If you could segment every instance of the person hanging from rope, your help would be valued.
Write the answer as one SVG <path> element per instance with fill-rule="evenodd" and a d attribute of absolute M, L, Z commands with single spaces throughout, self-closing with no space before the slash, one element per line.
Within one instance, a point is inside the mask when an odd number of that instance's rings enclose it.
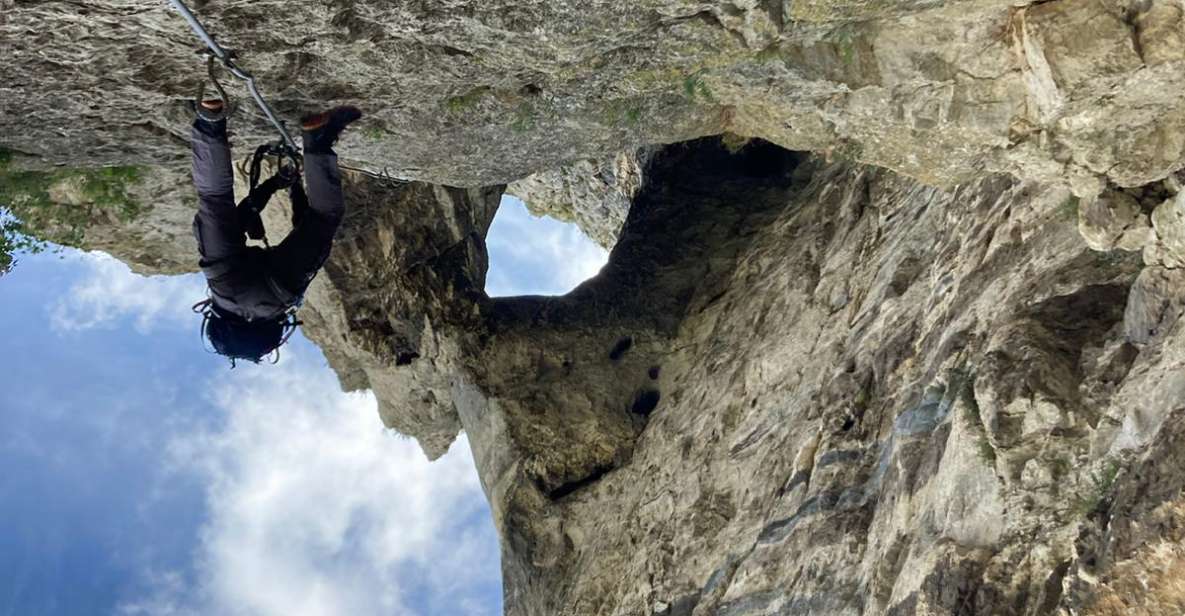
<path fill-rule="evenodd" d="M 202 270 L 207 279 L 209 298 L 193 308 L 204 316 L 202 330 L 215 352 L 230 358 L 232 367 L 238 359 L 258 363 L 278 350 L 299 324 L 294 314 L 307 287 L 328 257 L 345 208 L 337 155 L 332 148 L 344 129 L 363 115 L 359 109 L 347 105 L 302 117 L 304 189 L 299 166 L 289 166 L 251 192 L 237 207 L 234 199 L 231 149 L 227 137 L 228 100 L 204 100 L 200 94 L 193 104 L 197 116 L 192 127 L 192 175 L 200 201 L 193 225 Z M 276 247 L 247 246 L 247 236 L 262 238 L 262 224 L 258 215 L 270 194 L 287 187 L 293 199 L 293 229 Z M 252 185 L 257 180 L 259 155 L 252 169 Z"/>

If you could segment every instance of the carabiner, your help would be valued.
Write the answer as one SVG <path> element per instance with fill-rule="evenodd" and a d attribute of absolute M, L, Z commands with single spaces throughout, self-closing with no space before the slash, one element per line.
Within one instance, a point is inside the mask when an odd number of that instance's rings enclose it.
<path fill-rule="evenodd" d="M 203 110 L 201 103 L 204 99 L 205 88 L 206 84 L 204 80 L 200 83 L 197 94 L 195 98 L 195 106 L 197 114 L 204 119 L 210 121 L 217 121 L 228 117 L 232 111 L 232 101 L 219 81 L 215 73 L 215 64 L 216 56 L 212 53 L 206 50 L 207 62 L 207 73 L 209 81 L 213 83 L 223 104 L 222 111 L 217 114 L 209 114 L 209 112 Z"/>

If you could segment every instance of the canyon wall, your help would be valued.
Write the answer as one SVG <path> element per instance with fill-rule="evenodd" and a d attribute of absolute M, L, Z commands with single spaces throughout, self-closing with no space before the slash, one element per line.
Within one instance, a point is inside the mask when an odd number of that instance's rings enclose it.
<path fill-rule="evenodd" d="M 1178 614 L 1185 610 L 1185 5 L 1180 1 L 208 2 L 193 7 L 260 78 L 282 115 L 345 101 L 360 104 L 369 115 L 340 143 L 350 210 L 328 264 L 310 289 L 301 317 L 346 389 L 374 389 L 385 425 L 417 439 L 428 457 L 444 452 L 465 431 L 501 537 L 507 614 Z M 43 178 L 43 199 L 15 199 L 12 209 L 47 235 L 109 252 L 147 273 L 194 272 L 184 102 L 201 76 L 193 40 L 181 21 L 157 2 L 0 2 L 0 38 L 12 60 L 0 68 L 1 177 Z M 598 243 L 613 248 L 600 275 L 564 296 L 492 299 L 484 295 L 485 237 L 504 191 L 523 197 L 535 211 L 580 224 Z M 119 217 L 96 202 L 77 167 L 134 165 L 121 197 L 138 205 Z M 234 118 L 234 144 L 247 150 L 268 129 L 248 104 Z M 286 230 L 284 203 L 269 208 L 266 222 L 275 236 Z M 79 233 L 53 234 L 85 212 Z"/>

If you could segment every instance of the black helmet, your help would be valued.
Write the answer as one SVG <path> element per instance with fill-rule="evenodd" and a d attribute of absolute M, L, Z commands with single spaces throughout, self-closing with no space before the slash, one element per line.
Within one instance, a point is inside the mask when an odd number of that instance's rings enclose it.
<path fill-rule="evenodd" d="M 209 341 L 215 352 L 230 359 L 233 367 L 238 360 L 245 360 L 258 363 L 275 352 L 273 363 L 278 360 L 278 350 L 288 339 L 300 323 L 290 312 L 272 319 L 258 319 L 249 321 L 233 314 L 217 309 L 209 299 L 194 306 L 194 310 L 204 315 L 202 330 L 203 337 Z"/>

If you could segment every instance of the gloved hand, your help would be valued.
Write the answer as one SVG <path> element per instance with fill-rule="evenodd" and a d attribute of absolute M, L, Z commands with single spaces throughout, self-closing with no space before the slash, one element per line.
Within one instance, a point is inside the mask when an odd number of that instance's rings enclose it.
<path fill-rule="evenodd" d="M 266 180 L 240 202 L 237 207 L 240 224 L 250 239 L 259 241 L 265 238 L 265 231 L 261 216 L 262 212 L 276 191 L 293 185 L 300 176 L 294 175 L 277 174 Z"/>

